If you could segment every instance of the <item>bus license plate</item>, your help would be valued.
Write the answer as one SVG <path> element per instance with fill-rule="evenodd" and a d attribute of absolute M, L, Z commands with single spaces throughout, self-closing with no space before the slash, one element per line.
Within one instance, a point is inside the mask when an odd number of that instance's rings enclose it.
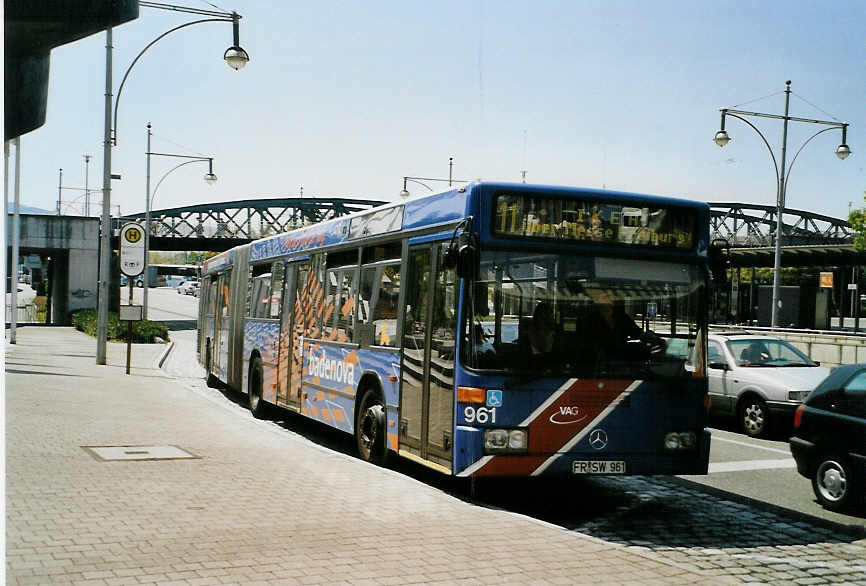
<path fill-rule="evenodd" d="M 626 466 L 624 461 L 573 461 L 572 466 L 572 470 L 574 474 L 626 474 Z"/>

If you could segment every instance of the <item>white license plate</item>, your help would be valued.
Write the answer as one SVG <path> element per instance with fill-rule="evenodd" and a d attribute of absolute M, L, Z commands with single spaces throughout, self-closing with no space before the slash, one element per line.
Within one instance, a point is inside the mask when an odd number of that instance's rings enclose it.
<path fill-rule="evenodd" d="M 572 466 L 572 470 L 574 474 L 626 474 L 626 466 L 624 461 L 573 461 Z"/>

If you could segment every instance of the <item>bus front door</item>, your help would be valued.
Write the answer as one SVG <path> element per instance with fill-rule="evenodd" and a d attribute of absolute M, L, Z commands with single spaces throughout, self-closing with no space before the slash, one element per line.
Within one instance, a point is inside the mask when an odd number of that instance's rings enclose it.
<path fill-rule="evenodd" d="M 445 245 L 420 245 L 409 249 L 406 307 L 404 315 L 401 394 L 400 437 L 400 449 L 434 466 L 451 471 L 453 422 L 456 313 L 456 293 L 454 270 L 440 267 Z"/>
<path fill-rule="evenodd" d="M 285 275 L 279 344 L 277 404 L 294 411 L 300 411 L 300 402 L 303 356 L 302 355 L 302 337 L 310 335 L 309 329 L 311 312 L 309 295 L 303 294 L 310 262 L 296 262 L 287 264 Z"/>

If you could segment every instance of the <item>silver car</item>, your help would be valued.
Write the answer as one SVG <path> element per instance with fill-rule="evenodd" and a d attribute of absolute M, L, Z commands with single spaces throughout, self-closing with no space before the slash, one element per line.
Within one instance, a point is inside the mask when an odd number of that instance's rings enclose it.
<path fill-rule="evenodd" d="M 708 366 L 709 392 L 711 399 L 711 413 L 735 416 L 740 430 L 749 436 L 758 437 L 765 435 L 774 423 L 792 423 L 793 413 L 811 391 L 830 373 L 830 369 L 819 365 L 788 342 L 775 337 L 749 334 L 720 334 L 708 335 Z"/>

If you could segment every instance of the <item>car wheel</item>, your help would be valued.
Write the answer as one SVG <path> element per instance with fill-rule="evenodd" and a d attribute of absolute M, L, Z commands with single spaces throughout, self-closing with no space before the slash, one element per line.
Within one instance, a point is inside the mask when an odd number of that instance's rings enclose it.
<path fill-rule="evenodd" d="M 261 357 L 256 357 L 251 364 L 249 377 L 248 390 L 249 408 L 254 417 L 261 419 L 265 418 L 266 414 L 266 402 L 262 399 L 263 387 L 263 365 Z"/>
<path fill-rule="evenodd" d="M 846 459 L 837 454 L 830 454 L 821 458 L 812 476 L 812 485 L 814 493 L 821 505 L 825 508 L 832 511 L 843 511 L 853 508 L 858 504 L 863 505 L 862 500 L 859 504 L 856 499 L 864 497 L 860 488 L 860 481 L 853 468 Z"/>
<path fill-rule="evenodd" d="M 371 463 L 384 465 L 387 455 L 387 450 L 385 441 L 386 429 L 386 417 L 383 403 L 378 392 L 374 389 L 368 389 L 364 394 L 358 410 L 355 432 L 357 449 L 361 459 Z"/>
<path fill-rule="evenodd" d="M 742 432 L 751 437 L 762 437 L 768 431 L 769 425 L 769 413 L 766 404 L 762 399 L 753 396 L 743 400 L 738 411 L 738 416 L 739 426 Z"/>

